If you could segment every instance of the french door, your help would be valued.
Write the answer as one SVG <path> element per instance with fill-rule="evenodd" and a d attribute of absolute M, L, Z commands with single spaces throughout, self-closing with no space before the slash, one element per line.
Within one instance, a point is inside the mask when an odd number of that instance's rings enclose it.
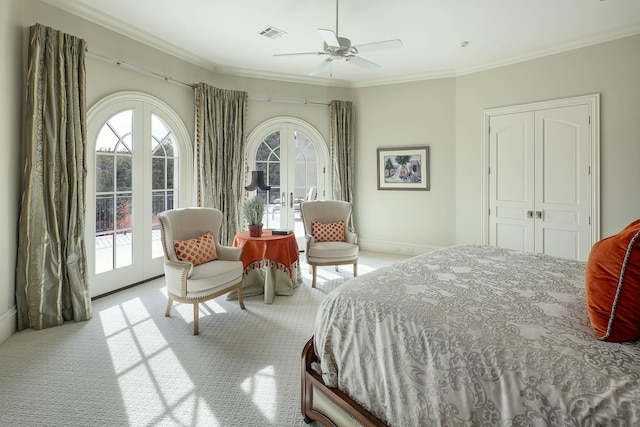
<path fill-rule="evenodd" d="M 264 201 L 266 207 L 263 222 L 265 228 L 284 228 L 294 230 L 300 248 L 305 234 L 300 215 L 300 204 L 305 201 L 325 198 L 327 183 L 327 162 L 328 154 L 326 146 L 321 136 L 313 127 L 298 119 L 286 117 L 269 120 L 257 127 L 250 135 L 248 147 L 248 163 L 250 170 L 263 171 L 266 184 L 272 188 L 265 191 L 258 189 L 256 194 Z"/>
<path fill-rule="evenodd" d="M 181 200 L 188 197 L 188 171 L 182 170 L 190 168 L 187 134 L 177 116 L 173 116 L 170 109 L 159 101 L 143 94 L 127 93 L 105 99 L 89 112 L 88 141 L 93 150 L 88 150 L 86 238 L 89 273 L 92 296 L 103 294 L 163 274 L 163 251 L 160 238 L 160 227 L 156 213 L 179 206 Z"/>

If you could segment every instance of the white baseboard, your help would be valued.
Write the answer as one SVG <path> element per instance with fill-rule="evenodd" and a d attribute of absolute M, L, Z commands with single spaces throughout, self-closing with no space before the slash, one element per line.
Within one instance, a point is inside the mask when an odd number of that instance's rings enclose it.
<path fill-rule="evenodd" d="M 397 242 L 372 239 L 358 237 L 358 244 L 361 250 L 366 251 L 388 253 L 393 253 L 409 255 L 417 255 L 437 249 L 441 248 L 440 246 L 411 244 L 403 242 Z"/>
<path fill-rule="evenodd" d="M 6 340 L 17 331 L 17 310 L 15 305 L 4 313 L 0 314 L 0 344 Z"/>

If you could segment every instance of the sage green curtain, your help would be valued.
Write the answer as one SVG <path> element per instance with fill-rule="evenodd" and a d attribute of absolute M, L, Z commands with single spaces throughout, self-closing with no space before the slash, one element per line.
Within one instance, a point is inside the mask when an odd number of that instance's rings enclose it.
<path fill-rule="evenodd" d="M 93 317 L 88 282 L 84 236 L 86 163 L 85 158 L 86 132 L 85 65 L 86 41 L 36 23 L 30 29 L 29 37 L 27 78 L 25 87 L 22 168 L 22 196 L 19 220 L 16 277 L 16 299 L 18 314 L 18 329 L 41 329 L 59 325 L 71 320 L 82 321 Z"/>
<path fill-rule="evenodd" d="M 223 245 L 231 245 L 235 236 L 241 229 L 240 208 L 244 190 L 244 153 L 246 141 L 246 111 L 248 99 L 248 92 L 220 89 L 200 82 L 195 89 L 196 107 L 196 148 L 195 152 L 197 197 L 198 206 L 217 208 L 223 212 L 224 218 L 223 225 L 220 235 L 220 240 Z"/>
<path fill-rule="evenodd" d="M 337 200 L 347 201 L 353 204 L 353 195 L 355 183 L 355 111 L 352 102 L 346 101 L 332 100 L 330 104 L 331 140 L 331 157 L 333 188 L 333 198 Z M 355 227 L 353 221 L 354 214 L 352 217 L 351 229 L 355 232 Z"/>

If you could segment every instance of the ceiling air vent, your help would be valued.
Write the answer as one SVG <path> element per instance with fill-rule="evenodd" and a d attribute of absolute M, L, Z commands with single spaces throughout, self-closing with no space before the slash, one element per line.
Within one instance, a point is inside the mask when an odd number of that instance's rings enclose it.
<path fill-rule="evenodd" d="M 268 26 L 259 32 L 259 34 L 272 39 L 278 38 L 287 33 L 283 31 L 276 28 L 272 26 Z"/>

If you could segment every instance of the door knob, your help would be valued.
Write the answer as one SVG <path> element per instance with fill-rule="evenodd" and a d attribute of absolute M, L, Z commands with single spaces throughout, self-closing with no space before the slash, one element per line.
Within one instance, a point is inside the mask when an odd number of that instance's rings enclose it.
<path fill-rule="evenodd" d="M 534 213 L 533 212 L 532 210 L 527 210 L 526 213 L 527 218 L 533 218 Z"/>
<path fill-rule="evenodd" d="M 538 219 L 542 219 L 543 214 L 542 211 L 536 211 L 535 213 L 535 217 Z"/>

